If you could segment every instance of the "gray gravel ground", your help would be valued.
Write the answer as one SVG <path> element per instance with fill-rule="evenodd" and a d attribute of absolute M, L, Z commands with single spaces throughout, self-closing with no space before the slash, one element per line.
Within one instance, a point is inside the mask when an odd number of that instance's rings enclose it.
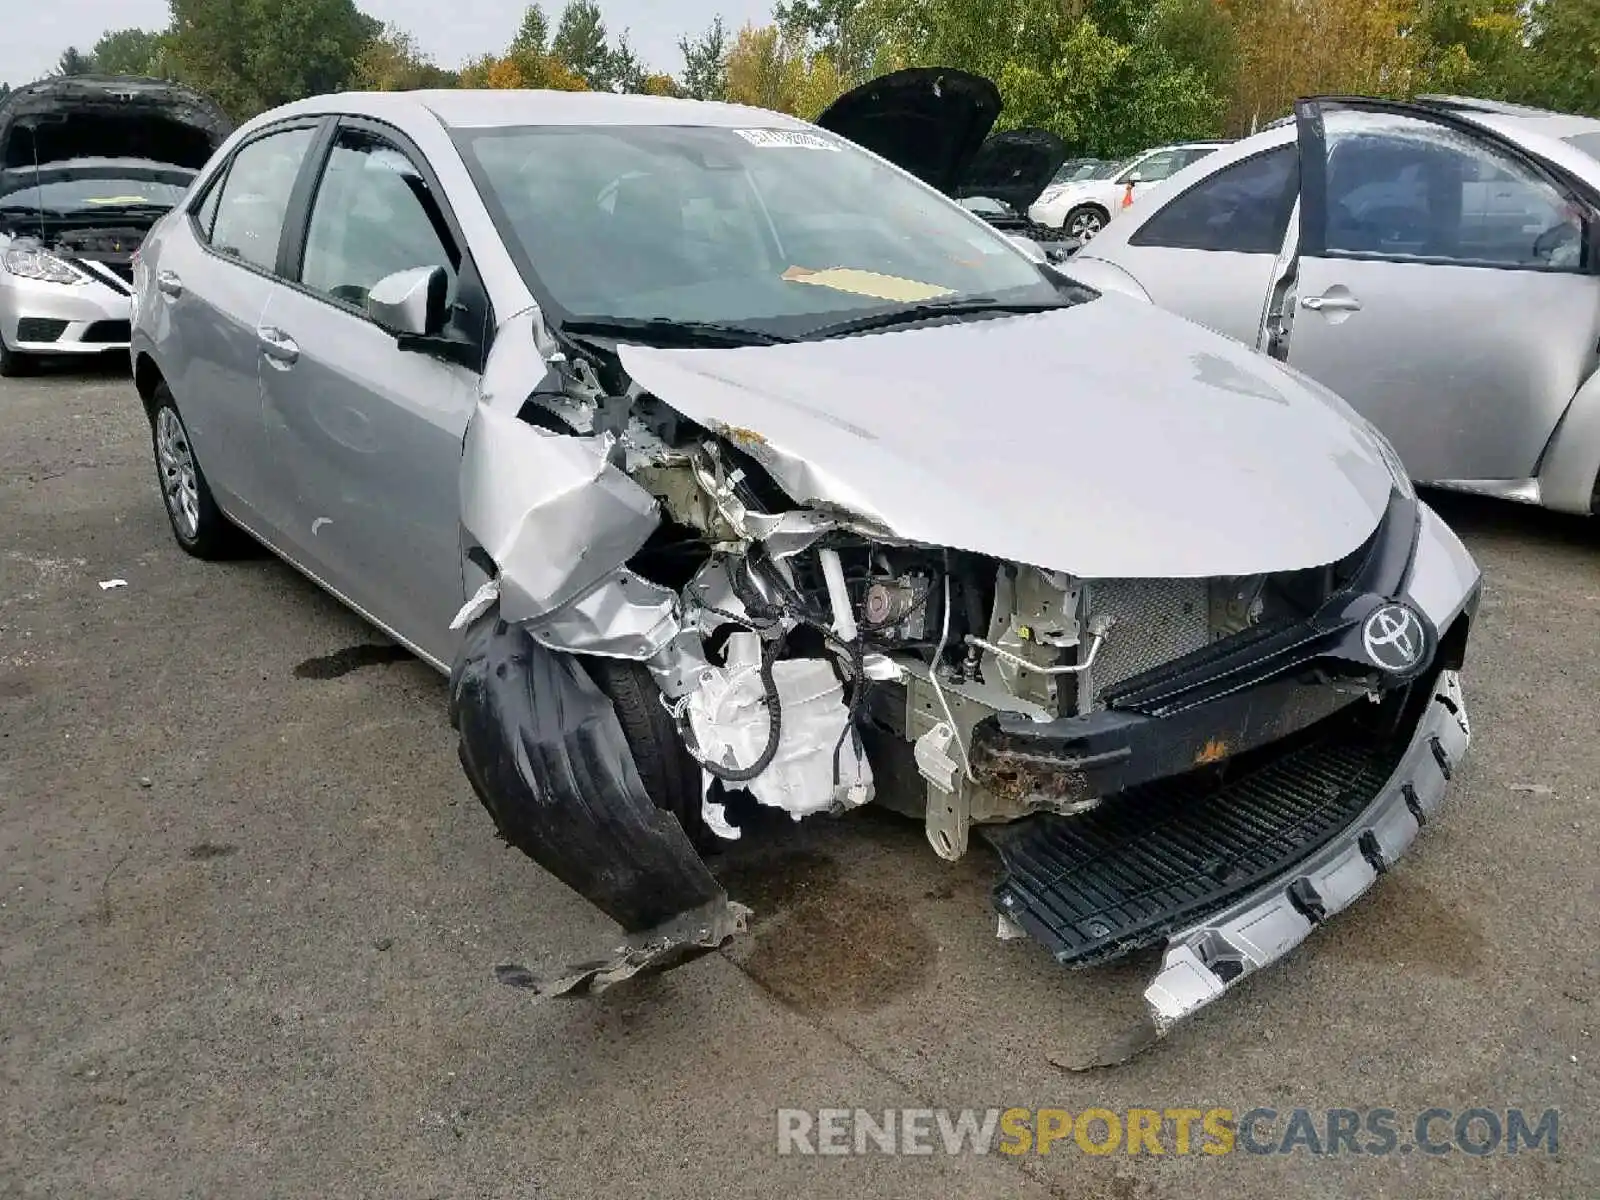
<path fill-rule="evenodd" d="M 746 943 L 602 1000 L 537 1005 L 491 978 L 497 962 L 552 966 L 605 931 L 589 908 L 497 839 L 456 764 L 441 678 L 404 656 L 357 667 L 328 655 L 382 639 L 287 568 L 266 557 L 215 567 L 189 560 L 171 543 L 149 466 L 148 433 L 130 389 L 112 368 L 0 384 L 0 1197 L 43 1197 L 1026 1196 L 1106 1198 L 1600 1196 L 1600 968 L 1595 839 L 1600 830 L 1600 527 L 1519 509 L 1441 498 L 1486 569 L 1488 585 L 1467 679 L 1477 740 L 1445 810 L 1393 875 L 1294 955 L 1125 1068 L 1080 1076 L 1050 1063 L 1096 1046 L 1132 1018 L 1148 964 L 1072 975 L 1029 942 L 997 943 L 981 858 L 941 865 L 912 825 L 865 815 L 783 829 L 764 847 L 740 847 L 721 867 L 759 917 Z M 1094 1157 L 1060 1145 L 1049 1156 L 778 1158 L 776 1107 L 1110 1107 L 1560 1108 L 1559 1155 Z"/>

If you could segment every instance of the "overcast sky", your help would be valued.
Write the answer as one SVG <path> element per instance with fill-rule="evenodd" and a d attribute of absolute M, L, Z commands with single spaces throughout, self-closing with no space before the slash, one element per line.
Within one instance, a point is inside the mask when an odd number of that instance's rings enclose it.
<path fill-rule="evenodd" d="M 168 24 L 167 0 L 0 0 L 6 14 L 0 21 L 0 80 L 18 86 L 47 74 L 66 45 L 86 50 L 108 29 L 136 26 L 154 29 Z M 441 67 L 453 67 L 472 56 L 504 49 L 520 22 L 525 0 L 357 0 L 358 6 L 373 17 L 407 27 Z M 770 15 L 770 0 L 599 0 L 610 33 L 631 29 L 633 43 L 650 66 L 677 75 L 682 65 L 676 42 L 683 32 L 703 29 L 720 12 L 735 30 L 747 20 L 765 21 Z M 544 7 L 554 25 L 565 0 L 546 0 Z"/>

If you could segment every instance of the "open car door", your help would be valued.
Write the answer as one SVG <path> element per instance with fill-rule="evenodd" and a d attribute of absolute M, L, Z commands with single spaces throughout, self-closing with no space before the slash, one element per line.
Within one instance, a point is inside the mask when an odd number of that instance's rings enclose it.
<path fill-rule="evenodd" d="M 1514 144 L 1464 119 L 1426 106 L 1361 99 L 1301 100 L 1296 106 L 1300 175 L 1299 240 L 1274 307 L 1272 352 L 1341 395 L 1391 439 L 1414 478 L 1427 482 L 1512 481 L 1534 477 L 1543 447 L 1582 381 L 1595 367 L 1600 328 L 1600 281 L 1595 210 L 1556 171 Z"/>

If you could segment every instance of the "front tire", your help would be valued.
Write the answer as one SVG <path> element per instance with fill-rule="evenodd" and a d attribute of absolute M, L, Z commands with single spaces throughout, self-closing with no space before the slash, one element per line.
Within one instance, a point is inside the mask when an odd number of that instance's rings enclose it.
<path fill-rule="evenodd" d="M 1063 223 L 1063 229 L 1069 237 L 1075 237 L 1086 241 L 1092 238 L 1103 229 L 1110 216 L 1096 205 L 1083 205 L 1070 210 Z"/>
<path fill-rule="evenodd" d="M 36 363 L 33 357 L 13 350 L 6 346 L 3 338 L 0 338 L 0 377 L 11 378 L 22 377 L 33 373 Z"/>
<path fill-rule="evenodd" d="M 662 700 L 660 689 L 648 669 L 637 661 L 587 657 L 582 664 L 594 683 L 611 702 L 646 791 L 657 807 L 673 814 L 693 843 L 700 849 L 716 841 L 704 824 L 701 807 L 701 769 L 688 752 Z"/>
<path fill-rule="evenodd" d="M 204 561 L 233 557 L 243 541 L 240 531 L 228 521 L 217 506 L 193 450 L 188 433 L 167 384 L 163 381 L 154 388 L 151 414 L 152 442 L 159 487 L 175 540 L 185 552 Z"/>

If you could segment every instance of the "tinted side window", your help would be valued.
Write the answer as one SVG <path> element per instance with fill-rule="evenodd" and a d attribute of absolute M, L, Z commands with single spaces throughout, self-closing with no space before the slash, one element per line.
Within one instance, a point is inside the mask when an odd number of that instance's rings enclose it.
<path fill-rule="evenodd" d="M 269 272 L 275 267 L 277 252 L 292 189 L 313 137 L 314 129 L 300 128 L 269 135 L 242 147 L 235 155 L 219 193 L 210 239 L 213 248 Z"/>
<path fill-rule="evenodd" d="M 1420 257 L 1488 265 L 1576 268 L 1581 252 L 1580 216 L 1557 189 L 1514 159 L 1465 132 L 1409 116 L 1346 111 L 1328 117 L 1326 248 L 1333 251 L 1405 258 Z"/>
<path fill-rule="evenodd" d="M 1201 250 L 1275 254 L 1281 247 L 1298 187 L 1298 158 L 1295 146 L 1287 145 L 1236 163 L 1190 187 L 1151 218 L 1130 239 L 1130 244 Z"/>
<path fill-rule="evenodd" d="M 423 176 L 405 154 L 388 142 L 366 131 L 347 129 L 338 134 L 312 206 L 300 279 L 305 286 L 346 304 L 361 308 L 372 286 L 390 274 L 417 267 L 444 267 L 450 275 L 450 300 L 454 302 L 460 260 L 436 200 Z"/>

